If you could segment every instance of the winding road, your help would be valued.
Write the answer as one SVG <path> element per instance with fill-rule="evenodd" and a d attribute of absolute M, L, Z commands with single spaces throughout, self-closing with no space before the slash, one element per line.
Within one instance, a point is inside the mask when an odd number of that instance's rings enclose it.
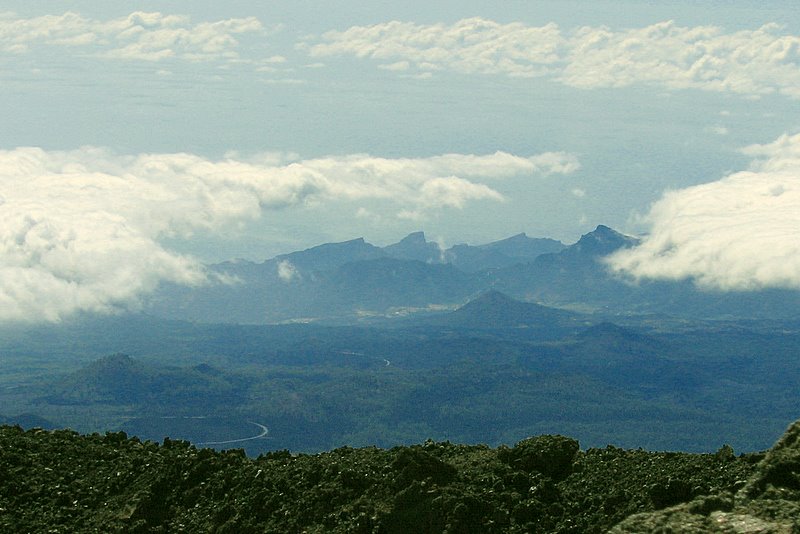
<path fill-rule="evenodd" d="M 257 439 L 266 438 L 269 431 L 267 427 L 259 423 L 248 421 L 246 422 L 253 425 L 261 429 L 261 433 L 257 435 L 249 437 L 229 440 L 221 441 L 215 441 L 201 442 L 195 443 L 195 445 L 204 446 L 223 445 L 248 441 Z"/>

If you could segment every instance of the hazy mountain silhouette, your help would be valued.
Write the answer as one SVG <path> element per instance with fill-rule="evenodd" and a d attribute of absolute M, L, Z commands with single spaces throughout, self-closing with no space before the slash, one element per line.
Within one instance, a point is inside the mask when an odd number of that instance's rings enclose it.
<path fill-rule="evenodd" d="M 262 262 L 234 261 L 209 266 L 209 271 L 224 281 L 194 288 L 164 283 L 147 303 L 146 311 L 160 317 L 195 321 L 253 324 L 311 320 L 355 323 L 369 316 L 396 315 L 399 308 L 456 308 L 483 291 L 497 290 L 516 300 L 585 312 L 612 314 L 664 314 L 695 318 L 755 317 L 772 318 L 800 318 L 800 291 L 774 289 L 750 292 L 719 292 L 699 290 L 691 280 L 667 281 L 631 281 L 611 272 L 604 260 L 610 253 L 636 245 L 638 240 L 601 224 L 568 247 L 553 239 L 534 239 L 522 234 L 480 246 L 458 245 L 442 251 L 436 243 L 428 242 L 423 232 L 415 232 L 396 243 L 380 249 L 361 238 L 338 243 L 330 243 L 279 256 Z M 515 308 L 504 312 L 508 320 L 520 311 Z"/>
<path fill-rule="evenodd" d="M 612 276 L 602 261 L 603 257 L 621 248 L 633 246 L 637 241 L 633 238 L 619 233 L 601 224 L 593 231 L 582 236 L 578 242 L 565 248 L 558 253 L 544 254 L 537 257 L 531 262 L 512 266 L 493 273 L 493 279 L 496 288 L 507 293 L 513 297 L 558 305 L 584 304 L 591 309 L 607 306 L 609 302 L 615 302 L 620 296 L 624 298 L 635 290 L 632 286 Z"/>
<path fill-rule="evenodd" d="M 290 262 L 293 267 L 302 271 L 327 271 L 338 268 L 347 263 L 357 261 L 370 260 L 385 257 L 387 253 L 380 248 L 367 243 L 363 238 L 359 238 L 343 242 L 323 244 L 305 250 L 277 256 L 264 264 L 279 264 L 283 262 Z"/>
<path fill-rule="evenodd" d="M 557 253 L 564 249 L 565 245 L 559 241 L 547 238 L 529 238 L 524 232 L 509 238 L 483 245 L 475 246 L 463 244 L 456 245 L 446 250 L 444 256 L 446 261 L 467 272 L 476 272 L 487 269 L 506 267 L 517 264 L 529 262 L 543 254 Z"/>

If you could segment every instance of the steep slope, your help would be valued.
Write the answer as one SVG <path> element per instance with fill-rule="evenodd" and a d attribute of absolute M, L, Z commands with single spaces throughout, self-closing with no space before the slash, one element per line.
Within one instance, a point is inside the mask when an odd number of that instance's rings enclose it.
<path fill-rule="evenodd" d="M 568 247 L 560 254 L 561 258 L 568 260 L 572 259 L 580 263 L 585 262 L 586 258 L 593 257 L 595 258 L 608 255 L 622 248 L 626 248 L 634 246 L 638 243 L 637 239 L 620 233 L 604 225 L 598 225 L 595 230 L 582 236 L 575 244 Z"/>
<path fill-rule="evenodd" d="M 424 233 L 420 231 L 410 234 L 397 243 L 384 247 L 383 250 L 388 256 L 396 259 L 413 260 L 429 263 L 442 263 L 442 252 L 438 244 L 426 240 Z"/>
<path fill-rule="evenodd" d="M 746 484 L 737 484 L 731 491 L 703 496 L 697 496 L 688 503 L 682 503 L 663 510 L 641 513 L 629 517 L 610 531 L 615 534 L 634 534 L 652 532 L 722 533 L 787 533 L 800 531 L 800 429 L 800 421 L 793 424 L 759 463 L 755 471 Z"/>
<path fill-rule="evenodd" d="M 631 299 L 636 289 L 611 276 L 602 262 L 603 257 L 623 247 L 629 247 L 636 243 L 634 239 L 601 225 L 593 231 L 582 236 L 578 242 L 565 248 L 560 252 L 538 256 L 534 261 L 506 268 L 493 273 L 492 277 L 496 288 L 509 294 L 513 297 L 558 305 L 583 305 L 595 310 L 624 299 Z"/>

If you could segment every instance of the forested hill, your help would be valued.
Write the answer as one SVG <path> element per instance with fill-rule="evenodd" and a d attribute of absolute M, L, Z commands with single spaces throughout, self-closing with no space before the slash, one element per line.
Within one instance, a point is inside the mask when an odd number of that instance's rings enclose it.
<path fill-rule="evenodd" d="M 252 460 L 236 449 L 222 452 L 196 448 L 185 441 L 143 442 L 119 432 L 84 436 L 68 430 L 49 431 L 0 426 L 0 530 L 7 532 L 374 532 L 385 533 L 428 532 L 605 532 L 617 523 L 616 532 L 680 531 L 705 532 L 731 523 L 762 527 L 759 532 L 791 532 L 800 527 L 800 493 L 797 482 L 800 471 L 800 424 L 796 424 L 768 454 L 736 455 L 727 445 L 714 454 L 664 453 L 609 448 L 581 451 L 577 441 L 561 436 L 541 436 L 521 441 L 512 447 L 467 446 L 433 442 L 384 450 L 375 448 L 342 448 L 316 455 L 293 455 L 285 451 L 272 452 Z M 680 530 L 680 525 L 695 526 L 694 530 Z"/>

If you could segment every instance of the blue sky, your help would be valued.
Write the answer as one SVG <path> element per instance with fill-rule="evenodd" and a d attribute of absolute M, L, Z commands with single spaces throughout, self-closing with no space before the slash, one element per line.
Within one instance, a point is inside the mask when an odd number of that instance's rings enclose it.
<path fill-rule="evenodd" d="M 642 246 L 611 262 L 621 273 L 637 277 L 692 278 L 701 286 L 725 290 L 800 286 L 800 188 L 800 15 L 792 2 L 440 2 L 339 2 L 335 8 L 321 2 L 140 2 L 136 11 L 121 4 L 97 1 L 32 3 L 10 0 L 0 9 L 0 244 L 0 320 L 44 316 L 55 319 L 76 310 L 105 311 L 134 304 L 164 279 L 193 285 L 207 280 L 201 264 L 236 257 L 261 260 L 279 253 L 361 236 L 376 244 L 388 244 L 420 228 L 444 245 L 488 242 L 520 232 L 572 242 L 599 223 L 648 237 Z"/>

